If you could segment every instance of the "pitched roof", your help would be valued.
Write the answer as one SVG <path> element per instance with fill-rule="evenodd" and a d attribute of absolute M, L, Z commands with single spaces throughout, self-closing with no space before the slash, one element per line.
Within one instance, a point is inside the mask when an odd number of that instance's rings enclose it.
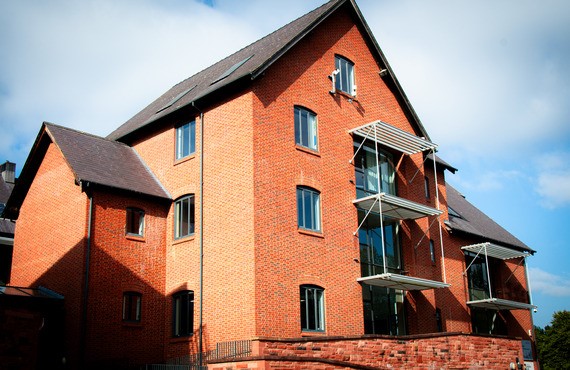
<path fill-rule="evenodd" d="M 446 187 L 448 206 L 461 217 L 454 216 L 450 211 L 449 220 L 445 224 L 454 231 L 465 233 L 477 237 L 482 238 L 487 241 L 491 241 L 520 250 L 527 251 L 532 254 L 536 252 L 522 242 L 469 202 L 454 188 L 447 182 Z"/>
<path fill-rule="evenodd" d="M 14 185 L 13 183 L 7 183 L 1 175 L 0 178 L 0 204 L 5 204 L 7 201 L 13 189 Z"/>
<path fill-rule="evenodd" d="M 435 155 L 435 160 L 438 167 L 439 168 L 447 169 L 448 170 L 453 173 L 454 173 L 459 170 L 458 169 L 452 166 L 441 158 L 439 156 Z M 429 161 L 433 161 L 434 155 L 435 154 L 429 153 L 427 157 Z"/>
<path fill-rule="evenodd" d="M 183 108 L 189 107 L 203 99 L 210 98 L 223 90 L 235 87 L 243 88 L 250 82 L 259 76 L 278 59 L 294 46 L 331 14 L 344 5 L 349 6 L 368 40 L 381 65 L 390 72 L 386 79 L 395 90 L 395 94 L 400 98 L 404 109 L 416 124 L 423 137 L 429 137 L 403 91 L 401 87 L 372 34 L 354 0 L 332 0 L 268 35 L 174 86 L 169 90 L 106 137 L 112 140 L 125 140 L 128 136 L 154 122 Z"/>
<path fill-rule="evenodd" d="M 169 195 L 139 156 L 133 148 L 121 143 L 49 123 L 44 123 L 46 131 L 60 150 L 74 173 L 77 182 L 87 182 L 114 188 L 121 189 L 162 198 L 171 199 Z"/>
<path fill-rule="evenodd" d="M 5 214 L 9 218 L 17 219 L 19 209 L 28 191 L 50 142 L 58 147 L 73 173 L 77 184 L 101 186 L 133 192 L 164 199 L 171 199 L 169 194 L 138 155 L 134 149 L 122 143 L 50 123 L 44 122 L 13 191 L 6 205 Z"/>

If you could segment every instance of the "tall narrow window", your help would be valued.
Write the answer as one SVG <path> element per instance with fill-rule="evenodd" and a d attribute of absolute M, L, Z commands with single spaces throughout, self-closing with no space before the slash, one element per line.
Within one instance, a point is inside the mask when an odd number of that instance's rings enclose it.
<path fill-rule="evenodd" d="M 320 194 L 316 191 L 312 189 L 304 187 L 297 187 L 297 200 L 298 222 L 298 227 L 302 229 L 319 232 L 321 231 L 320 212 Z"/>
<path fill-rule="evenodd" d="M 194 305 L 194 291 L 182 291 L 173 295 L 173 308 L 172 331 L 174 337 L 178 337 L 191 336 L 193 333 Z"/>
<path fill-rule="evenodd" d="M 294 110 L 295 136 L 296 144 L 316 151 L 318 149 L 317 144 L 317 120 L 315 114 L 303 108 L 299 107 L 295 107 Z"/>
<path fill-rule="evenodd" d="M 126 233 L 129 234 L 143 236 L 144 234 L 144 218 L 145 212 L 141 209 L 129 207 L 126 211 Z"/>
<path fill-rule="evenodd" d="M 426 175 L 424 178 L 424 183 L 425 197 L 426 199 L 430 199 L 429 181 L 429 179 Z"/>
<path fill-rule="evenodd" d="M 318 286 L 306 285 L 302 285 L 300 288 L 300 297 L 301 329 L 304 331 L 324 331 L 324 290 Z"/>
<path fill-rule="evenodd" d="M 434 241 L 430 239 L 429 243 L 430 253 L 431 262 L 434 263 L 436 262 L 435 258 L 435 250 Z"/>
<path fill-rule="evenodd" d="M 124 292 L 123 295 L 122 320 L 126 322 L 141 322 L 141 309 L 142 295 L 137 292 L 128 291 L 130 292 Z"/>
<path fill-rule="evenodd" d="M 195 204 L 193 195 L 189 195 L 177 200 L 175 203 L 175 216 L 174 218 L 175 238 L 180 238 L 194 234 L 195 228 Z"/>
<path fill-rule="evenodd" d="M 335 78 L 335 88 L 348 94 L 352 95 L 356 95 L 356 87 L 354 81 L 354 64 L 347 59 L 340 56 L 335 56 L 335 67 L 339 72 Z"/>
<path fill-rule="evenodd" d="M 195 130 L 196 128 L 195 121 L 192 121 L 176 128 L 176 159 L 181 159 L 195 153 Z"/>

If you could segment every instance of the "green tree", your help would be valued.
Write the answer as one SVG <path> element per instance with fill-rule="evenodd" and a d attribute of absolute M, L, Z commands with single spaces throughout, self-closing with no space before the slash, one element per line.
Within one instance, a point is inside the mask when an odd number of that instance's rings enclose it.
<path fill-rule="evenodd" d="M 551 324 L 543 329 L 535 326 L 536 345 L 541 368 L 544 370 L 549 370 L 570 369 L 570 311 L 565 311 L 554 312 Z"/>

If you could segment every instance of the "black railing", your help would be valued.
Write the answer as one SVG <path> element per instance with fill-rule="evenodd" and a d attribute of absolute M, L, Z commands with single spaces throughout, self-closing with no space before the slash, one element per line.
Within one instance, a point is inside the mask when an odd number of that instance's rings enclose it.
<path fill-rule="evenodd" d="M 251 354 L 251 340 L 240 340 L 236 341 L 233 341 L 217 343 L 215 350 L 207 351 L 202 354 L 202 362 L 203 364 L 209 361 L 228 360 L 237 358 L 246 357 Z M 190 354 L 185 356 L 170 359 L 167 364 L 148 364 L 141 368 L 141 370 L 199 370 L 208 368 L 204 365 L 201 368 L 199 363 L 200 361 L 199 354 Z"/>

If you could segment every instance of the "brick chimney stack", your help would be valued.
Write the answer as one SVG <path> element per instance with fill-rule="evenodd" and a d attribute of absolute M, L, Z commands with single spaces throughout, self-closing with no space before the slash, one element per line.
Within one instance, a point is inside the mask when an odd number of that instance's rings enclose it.
<path fill-rule="evenodd" d="M 4 164 L 0 165 L 0 172 L 5 182 L 8 183 L 14 184 L 15 180 L 16 164 L 8 161 L 7 160 Z"/>

